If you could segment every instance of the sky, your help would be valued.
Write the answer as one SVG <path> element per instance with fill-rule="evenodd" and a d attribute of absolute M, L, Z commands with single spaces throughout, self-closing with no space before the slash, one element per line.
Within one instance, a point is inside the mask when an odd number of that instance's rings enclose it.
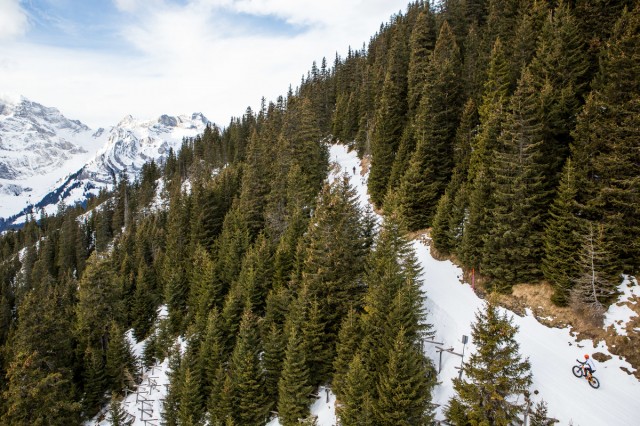
<path fill-rule="evenodd" d="M 41 104 L 58 108 L 67 118 L 78 119 L 93 128 L 115 125 L 127 114 L 146 120 L 164 114 L 178 115 L 200 112 L 219 125 L 226 126 L 232 116 L 241 116 L 248 106 L 257 109 L 263 96 L 269 101 L 287 93 L 289 85 L 296 88 L 315 60 L 319 66 L 324 56 L 332 66 L 336 53 L 344 57 L 349 46 L 360 49 L 393 14 L 406 10 L 407 0 L 61 0 L 0 0 L 0 96 L 15 98 L 21 95 Z"/>

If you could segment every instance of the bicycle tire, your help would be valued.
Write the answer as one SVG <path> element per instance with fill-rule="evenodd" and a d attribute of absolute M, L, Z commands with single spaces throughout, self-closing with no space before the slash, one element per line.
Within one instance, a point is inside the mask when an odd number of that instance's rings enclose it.
<path fill-rule="evenodd" d="M 575 377 L 582 377 L 584 373 L 581 367 L 576 365 L 577 366 L 573 366 L 572 371 Z"/>
<path fill-rule="evenodd" d="M 595 389 L 598 389 L 600 385 L 599 381 L 596 377 L 592 376 L 590 381 L 589 379 L 588 381 L 590 386 Z"/>

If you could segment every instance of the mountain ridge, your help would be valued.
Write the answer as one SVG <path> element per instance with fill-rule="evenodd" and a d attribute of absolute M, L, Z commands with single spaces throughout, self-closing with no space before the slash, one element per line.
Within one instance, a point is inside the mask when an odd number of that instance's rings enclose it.
<path fill-rule="evenodd" d="M 126 172 L 128 178 L 134 180 L 145 162 L 164 160 L 171 149 L 176 150 L 184 139 L 202 133 L 210 121 L 201 113 L 173 116 L 164 114 L 154 119 L 139 119 L 127 114 L 115 126 L 92 129 L 80 121 L 66 118 L 56 107 L 48 107 L 21 96 L 17 100 L 0 96 L 0 229 L 21 225 L 30 211 L 43 209 L 49 214 L 54 212 L 60 202 L 70 205 L 85 202 L 103 188 L 110 189 L 116 176 Z"/>

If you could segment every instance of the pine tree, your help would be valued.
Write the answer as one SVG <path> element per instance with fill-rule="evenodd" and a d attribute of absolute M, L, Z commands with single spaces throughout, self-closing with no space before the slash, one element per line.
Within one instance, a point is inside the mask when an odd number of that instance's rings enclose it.
<path fill-rule="evenodd" d="M 178 424 L 186 426 L 195 426 L 203 424 L 201 420 L 202 414 L 202 396 L 200 390 L 200 384 L 197 374 L 185 363 L 183 364 L 184 372 L 180 373 L 183 375 L 179 396 L 179 406 L 177 414 Z"/>
<path fill-rule="evenodd" d="M 111 426 L 132 426 L 134 419 L 123 409 L 121 401 L 116 394 L 112 394 L 111 401 L 109 407 L 109 421 Z"/>
<path fill-rule="evenodd" d="M 170 324 L 173 332 L 183 331 L 187 309 L 187 302 L 189 291 L 189 283 L 186 270 L 186 263 L 188 258 L 189 208 L 188 196 L 176 193 L 172 196 L 167 223 L 167 240 L 166 254 L 164 258 L 163 273 L 165 299 L 168 310 Z"/>
<path fill-rule="evenodd" d="M 147 337 L 153 325 L 156 315 L 156 304 L 154 298 L 155 283 L 156 277 L 154 272 L 144 261 L 139 264 L 135 291 L 133 296 L 131 318 L 134 335 L 137 341 L 141 341 Z"/>
<path fill-rule="evenodd" d="M 304 354 L 303 340 L 299 332 L 294 328 L 290 333 L 281 376 L 278 386 L 278 410 L 279 418 L 283 426 L 292 426 L 298 424 L 298 420 L 307 416 L 309 412 L 310 393 L 314 390 L 310 384 L 310 378 L 306 360 Z"/>
<path fill-rule="evenodd" d="M 105 394 L 108 388 L 109 382 L 106 375 L 104 359 L 102 352 L 89 347 L 85 352 L 84 357 L 84 394 L 82 400 L 83 410 L 86 417 L 92 416 L 99 411 L 105 401 Z"/>
<path fill-rule="evenodd" d="M 578 257 L 580 242 L 578 237 L 579 223 L 578 219 L 579 209 L 574 200 L 577 192 L 575 170 L 570 157 L 566 162 L 556 199 L 549 211 L 549 220 L 546 227 L 544 237 L 544 247 L 545 251 L 543 259 L 542 268 L 545 278 L 550 281 L 554 288 L 552 300 L 556 305 L 565 306 L 569 303 L 569 292 L 573 285 L 573 280 L 578 274 Z"/>
<path fill-rule="evenodd" d="M 423 87 L 428 78 L 426 72 L 431 55 L 436 43 L 437 34 L 436 29 L 435 16 L 428 5 L 420 11 L 418 16 L 411 32 L 409 44 L 408 88 L 408 108 L 410 112 L 415 111 L 419 104 L 423 91 Z"/>
<path fill-rule="evenodd" d="M 640 251 L 640 203 L 638 185 L 639 166 L 640 162 L 637 142 L 639 137 L 640 103 L 640 84 L 636 76 L 640 69 L 639 48 L 640 6 L 636 5 L 634 9 L 624 12 L 615 27 L 607 49 L 603 52 L 599 73 L 592 84 L 593 90 L 578 121 L 574 136 L 575 140 L 572 153 L 576 164 L 580 164 L 585 171 L 587 180 L 581 183 L 577 201 L 585 205 L 595 219 L 604 221 L 614 258 L 620 270 L 635 270 L 639 267 Z"/>
<path fill-rule="evenodd" d="M 399 328 L 393 347 L 388 356 L 388 363 L 382 370 L 377 385 L 378 398 L 374 400 L 373 407 L 377 423 L 385 425 L 398 425 L 407 426 L 431 424 L 433 417 L 428 408 L 431 398 L 431 389 L 434 383 L 428 378 L 434 373 L 433 368 L 417 346 L 405 334 L 404 328 Z"/>
<path fill-rule="evenodd" d="M 499 309 L 491 299 L 483 309 L 476 312 L 476 320 L 472 327 L 472 340 L 477 349 L 465 364 L 462 372 L 467 377 L 453 379 L 456 394 L 449 402 L 445 410 L 445 416 L 450 423 L 457 425 L 476 424 L 511 425 L 523 408 L 514 400 L 527 391 L 532 381 L 529 361 L 521 359 L 518 342 L 514 339 L 517 329 L 505 313 L 500 315 Z"/>
<path fill-rule="evenodd" d="M 116 323 L 112 323 L 109 332 L 109 336 L 108 345 L 106 353 L 106 364 L 105 369 L 111 385 L 111 389 L 116 393 L 120 393 L 126 388 L 132 389 L 136 384 L 139 378 L 139 370 L 137 365 L 137 361 L 133 353 L 130 343 L 120 327 Z"/>
<path fill-rule="evenodd" d="M 434 248 L 443 254 L 449 254 L 457 251 L 462 241 L 463 227 L 468 205 L 468 177 L 473 140 L 477 134 L 478 120 L 477 110 L 474 101 L 470 98 L 464 107 L 459 127 L 456 133 L 453 152 L 454 156 L 454 168 L 452 178 L 448 185 L 444 195 L 439 200 L 431 233 Z"/>
<path fill-rule="evenodd" d="M 342 399 L 343 389 L 346 385 L 345 381 L 352 361 L 358 349 L 361 339 L 361 330 L 359 322 L 360 320 L 355 310 L 352 309 L 344 319 L 338 337 L 336 352 L 336 357 L 333 364 L 334 375 L 333 376 L 332 389 L 339 399 Z"/>
<path fill-rule="evenodd" d="M 171 350 L 169 357 L 169 371 L 166 373 L 169 378 L 169 385 L 166 396 L 162 404 L 162 417 L 164 426 L 178 426 L 178 416 L 180 404 L 180 397 L 182 389 L 183 378 L 181 374 L 181 369 L 182 359 L 179 345 L 175 345 Z"/>
<path fill-rule="evenodd" d="M 363 364 L 360 354 L 356 353 L 349 365 L 342 380 L 343 386 L 341 389 L 340 404 L 336 406 L 336 414 L 340 420 L 340 424 L 346 426 L 371 426 L 375 424 L 375 420 L 373 412 L 373 403 L 370 391 L 373 384 L 369 374 Z"/>
<path fill-rule="evenodd" d="M 233 383 L 236 418 L 239 424 L 246 425 L 263 425 L 270 409 L 267 397 L 264 372 L 260 358 L 261 346 L 259 340 L 257 325 L 257 318 L 249 311 L 245 311 L 240 327 L 238 339 L 230 360 L 230 376 Z"/>
<path fill-rule="evenodd" d="M 277 402 L 278 388 L 278 383 L 281 376 L 286 346 L 286 337 L 283 332 L 276 323 L 272 322 L 265 335 L 262 340 L 264 349 L 263 359 L 266 393 L 272 406 Z"/>
<path fill-rule="evenodd" d="M 530 426 L 552 426 L 557 422 L 548 417 L 548 410 L 547 403 L 543 400 L 542 400 L 535 404 L 535 408 L 531 416 Z"/>
<path fill-rule="evenodd" d="M 549 13 L 543 25 L 535 56 L 531 62 L 530 68 L 534 85 L 541 95 L 541 101 L 544 106 L 543 115 L 540 120 L 543 126 L 544 137 L 543 150 L 546 166 L 545 173 L 549 179 L 551 188 L 555 188 L 563 165 L 569 153 L 569 145 L 571 141 L 570 132 L 575 126 L 576 117 L 582 104 L 587 87 L 588 62 L 583 40 L 578 25 L 571 12 L 568 4 L 561 2 L 553 13 Z"/>
<path fill-rule="evenodd" d="M 323 324 L 326 336 L 323 340 L 325 349 L 330 355 L 335 353 L 335 342 L 341 322 L 351 307 L 361 305 L 364 288 L 361 277 L 365 267 L 365 260 L 369 246 L 368 228 L 363 219 L 363 214 L 357 200 L 357 196 L 347 177 L 344 177 L 325 187 L 320 197 L 313 219 L 310 223 L 301 255 L 302 262 L 302 286 L 307 286 L 310 298 L 316 300 L 319 305 L 319 323 Z M 333 355 L 325 361 L 331 364 Z"/>
<path fill-rule="evenodd" d="M 547 209 L 548 179 L 544 172 L 544 160 L 542 148 L 543 138 L 540 103 L 538 99 L 538 93 L 532 83 L 531 74 L 525 70 L 515 93 L 511 99 L 508 115 L 498 142 L 496 157 L 492 166 L 491 202 L 492 209 L 488 217 L 487 232 L 484 238 L 485 249 L 483 263 L 484 267 L 483 272 L 492 278 L 495 288 L 505 291 L 513 284 L 538 279 L 541 274 L 539 265 L 542 257 L 542 241 Z"/>
<path fill-rule="evenodd" d="M 94 253 L 88 260 L 86 269 L 78 286 L 78 302 L 75 307 L 76 308 L 77 322 L 76 331 L 78 338 L 82 345 L 80 349 L 83 351 L 89 346 L 102 351 L 105 355 L 107 348 L 107 335 L 112 321 L 121 321 L 123 316 L 123 310 L 121 292 L 116 280 L 113 275 L 109 260 L 101 259 L 99 254 Z"/>
<path fill-rule="evenodd" d="M 407 110 L 407 76 L 408 58 L 405 34 L 397 27 L 389 51 L 389 63 L 386 71 L 379 103 L 376 111 L 375 124 L 371 141 L 371 166 L 369 180 L 369 190 L 373 203 L 377 206 L 381 206 L 387 191 L 388 181 L 405 123 Z"/>
<path fill-rule="evenodd" d="M 207 318 L 211 308 L 220 303 L 222 298 L 221 291 L 219 287 L 220 282 L 214 278 L 215 268 L 214 263 L 209 254 L 204 247 L 198 245 L 195 250 L 192 262 L 193 266 L 190 270 L 189 276 L 190 284 L 190 291 L 188 300 L 189 312 L 190 318 L 201 328 L 206 325 Z"/>
<path fill-rule="evenodd" d="M 488 74 L 484 87 L 484 92 L 481 106 L 479 107 L 480 125 L 479 133 L 474 142 L 469 167 L 469 202 L 467 218 L 464 223 L 462 239 L 459 250 L 459 254 L 464 264 L 469 268 L 478 268 L 481 264 L 482 255 L 484 248 L 481 237 L 487 232 L 487 214 L 491 210 L 489 185 L 492 179 L 490 167 L 493 155 L 506 113 L 508 102 L 510 82 L 509 70 L 505 52 L 502 42 L 498 39 L 494 44 L 489 65 Z"/>
<path fill-rule="evenodd" d="M 200 382 L 200 388 L 203 395 L 204 402 L 207 402 L 217 384 L 219 371 L 223 368 L 225 361 L 225 352 L 223 330 L 218 310 L 214 307 L 209 314 L 198 356 L 197 365 L 193 367 L 197 372 L 197 376 Z"/>
<path fill-rule="evenodd" d="M 72 327 L 73 313 L 69 292 L 74 286 L 55 285 L 50 277 L 45 277 L 42 282 L 36 283 L 36 287 L 27 294 L 18 309 L 19 322 L 14 334 L 5 347 L 10 357 L 6 366 L 6 383 L 3 387 L 2 399 L 6 402 L 1 420 L 2 424 L 19 425 L 79 424 L 80 407 L 72 379 L 73 355 L 74 341 L 69 331 Z"/>
<path fill-rule="evenodd" d="M 416 140 L 416 147 L 399 190 L 401 211 L 407 223 L 408 229 L 412 231 L 424 228 L 432 224 L 438 200 L 443 194 L 453 169 L 453 141 L 457 127 L 462 104 L 462 88 L 460 76 L 461 63 L 459 50 L 452 32 L 446 21 L 442 26 L 426 73 L 427 78 L 414 125 L 414 133 Z"/>

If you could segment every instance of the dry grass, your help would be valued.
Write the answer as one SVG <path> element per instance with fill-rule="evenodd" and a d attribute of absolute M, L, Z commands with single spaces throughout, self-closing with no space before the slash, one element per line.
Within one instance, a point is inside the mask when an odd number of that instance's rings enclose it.
<path fill-rule="evenodd" d="M 361 165 L 360 174 L 362 176 L 366 175 L 369 171 L 371 160 L 369 156 L 364 156 L 361 161 Z"/>
<path fill-rule="evenodd" d="M 498 294 L 498 303 L 520 315 L 524 315 L 527 308 L 531 310 L 539 322 L 549 327 L 563 328 L 570 327 L 571 333 L 578 340 L 577 347 L 585 347 L 579 341 L 590 338 L 596 344 L 601 341 L 605 341 L 611 353 L 626 359 L 636 371 L 634 373 L 623 368 L 628 374 L 632 374 L 640 380 L 640 298 L 635 297 L 625 304 L 637 313 L 626 326 L 627 336 L 619 336 L 613 327 L 603 328 L 599 319 L 595 319 L 587 312 L 579 312 L 570 307 L 558 307 L 550 301 L 554 290 L 549 283 L 543 282 L 534 284 L 518 284 L 513 286 L 511 295 Z M 419 239 L 431 246 L 431 253 L 433 257 L 439 260 L 450 260 L 456 264 L 461 264 L 454 257 L 441 255 L 431 245 L 430 229 L 410 233 L 408 238 Z M 481 299 L 486 297 L 487 292 L 484 285 L 486 280 L 476 273 L 475 280 L 475 291 Z M 604 353 L 596 352 L 591 354 L 598 362 L 603 362 L 612 357 Z M 471 282 L 471 271 L 464 270 L 464 282 Z"/>
<path fill-rule="evenodd" d="M 640 334 L 636 329 L 640 330 L 640 303 L 628 304 L 639 316 L 634 317 L 627 325 L 627 336 L 619 336 L 613 327 L 604 328 L 586 312 L 579 312 L 569 307 L 558 307 L 551 302 L 551 297 L 553 290 L 550 284 L 546 283 L 536 284 L 518 284 L 513 287 L 512 295 L 499 295 L 500 304 L 522 315 L 528 307 L 540 322 L 550 327 L 570 327 L 573 335 L 575 335 L 578 341 L 585 339 L 592 339 L 596 345 L 599 341 L 605 341 L 611 353 L 625 358 L 636 370 L 634 374 L 640 380 Z M 602 362 L 608 359 L 608 355 L 596 352 L 593 355 L 596 360 Z M 628 373 L 632 373 L 624 369 Z"/>

